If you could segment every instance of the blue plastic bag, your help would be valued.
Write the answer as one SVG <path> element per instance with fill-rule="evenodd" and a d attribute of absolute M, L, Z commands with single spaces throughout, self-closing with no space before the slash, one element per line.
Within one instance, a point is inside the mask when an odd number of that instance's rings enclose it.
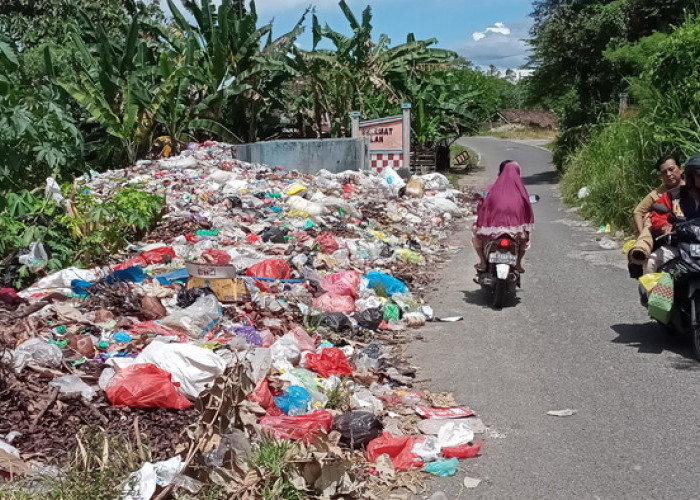
<path fill-rule="evenodd" d="M 245 336 L 246 342 L 258 346 L 263 346 L 263 341 L 260 335 L 253 326 L 243 326 L 234 328 L 234 334 L 241 336 Z"/>
<path fill-rule="evenodd" d="M 408 286 L 400 280 L 390 275 L 377 271 L 371 271 L 365 276 L 369 282 L 367 287 L 374 288 L 378 285 L 386 290 L 387 297 L 391 297 L 395 293 L 408 293 Z"/>
<path fill-rule="evenodd" d="M 456 474 L 458 463 L 459 462 L 457 458 L 451 458 L 453 459 L 432 462 L 425 465 L 424 471 L 442 477 L 448 476 L 452 476 Z"/>
<path fill-rule="evenodd" d="M 189 274 L 187 269 L 179 269 L 154 276 L 160 283 L 167 286 L 177 282 L 182 283 L 187 282 L 189 278 Z"/>
<path fill-rule="evenodd" d="M 294 385 L 289 387 L 285 393 L 281 396 L 274 398 L 276 404 L 286 415 L 293 416 L 307 413 L 312 399 L 308 391 L 303 387 Z"/>
<path fill-rule="evenodd" d="M 108 284 L 112 284 L 119 281 L 141 283 L 149 276 L 144 272 L 140 266 L 133 266 L 128 268 L 114 271 L 103 280 Z"/>

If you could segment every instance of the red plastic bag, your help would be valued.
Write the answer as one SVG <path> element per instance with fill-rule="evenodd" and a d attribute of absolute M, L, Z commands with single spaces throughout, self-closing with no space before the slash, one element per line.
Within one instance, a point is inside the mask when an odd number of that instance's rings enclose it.
<path fill-rule="evenodd" d="M 192 341 L 187 336 L 176 330 L 164 326 L 154 321 L 143 321 L 133 325 L 129 328 L 129 332 L 137 336 L 145 333 L 148 334 L 152 334 L 168 336 L 175 336 L 181 339 L 179 340 L 185 342 Z"/>
<path fill-rule="evenodd" d="M 330 254 L 338 250 L 340 247 L 337 241 L 334 236 L 330 233 L 326 232 L 322 232 L 316 239 L 314 243 L 319 245 L 321 252 L 325 254 Z"/>
<path fill-rule="evenodd" d="M 367 458 L 369 462 L 375 463 L 381 454 L 388 454 L 395 469 L 399 471 L 406 471 L 412 468 L 422 467 L 423 462 L 419 455 L 413 452 L 413 447 L 420 438 L 406 435 L 395 437 L 389 433 L 385 432 L 380 436 L 371 441 L 367 446 Z"/>
<path fill-rule="evenodd" d="M 461 459 L 474 458 L 478 456 L 482 447 L 484 442 L 481 441 L 474 444 L 466 444 L 455 447 L 450 447 L 442 448 L 442 453 L 445 458 L 456 458 Z"/>
<path fill-rule="evenodd" d="M 164 261 L 164 257 L 168 256 L 166 260 L 170 260 L 176 257 L 176 254 L 173 248 L 171 247 L 164 246 L 147 251 L 140 254 L 140 257 L 144 259 L 147 264 L 162 264 Z"/>
<path fill-rule="evenodd" d="M 231 261 L 231 255 L 226 252 L 226 251 L 218 249 L 209 249 L 202 253 L 202 257 L 211 265 L 229 265 Z"/>
<path fill-rule="evenodd" d="M 317 342 L 309 335 L 303 327 L 297 326 L 286 334 L 292 336 L 301 351 L 312 351 L 316 349 Z"/>
<path fill-rule="evenodd" d="M 267 379 L 262 379 L 256 386 L 253 394 L 249 395 L 248 397 L 251 401 L 256 402 L 263 408 L 267 410 L 270 406 L 276 406 L 274 400 L 274 399 L 269 387 L 269 383 Z"/>
<path fill-rule="evenodd" d="M 308 414 L 292 416 L 265 416 L 260 420 L 260 424 L 263 431 L 271 434 L 278 439 L 286 439 L 301 440 L 306 444 L 310 443 L 313 435 L 323 431 L 328 432 L 332 426 L 333 416 L 330 412 L 323 410 L 316 410 Z"/>
<path fill-rule="evenodd" d="M 123 270 L 135 266 L 143 266 L 147 265 L 146 260 L 140 255 L 135 257 L 134 257 L 112 267 L 113 270 Z"/>
<path fill-rule="evenodd" d="M 356 299 L 359 297 L 358 291 L 360 283 L 360 275 L 355 271 L 340 271 L 342 272 L 333 273 L 324 275 L 321 281 L 321 287 L 328 292 L 337 295 L 346 296 L 350 296 Z"/>
<path fill-rule="evenodd" d="M 318 308 L 325 312 L 337 312 L 349 314 L 355 312 L 355 300 L 352 296 L 342 295 L 338 295 L 330 293 L 326 293 L 314 299 L 312 303 L 313 307 Z"/>
<path fill-rule="evenodd" d="M 322 376 L 324 378 L 334 375 L 340 376 L 345 375 L 352 376 L 353 371 L 343 351 L 337 348 L 324 348 L 320 354 L 310 353 L 306 356 L 306 367 Z"/>
<path fill-rule="evenodd" d="M 170 373 L 159 368 L 153 364 L 147 363 L 145 364 L 134 364 L 119 371 L 110 380 L 106 388 L 106 396 L 114 406 L 124 406 L 140 408 L 160 408 L 183 409 L 194 405 L 188 399 L 177 390 Z"/>
<path fill-rule="evenodd" d="M 282 259 L 267 259 L 248 268 L 245 275 L 252 277 L 256 277 L 278 279 L 289 279 L 291 276 L 291 269 L 286 260 Z M 256 280 L 256 286 L 263 291 L 269 291 L 269 283 L 263 282 L 265 281 Z"/>

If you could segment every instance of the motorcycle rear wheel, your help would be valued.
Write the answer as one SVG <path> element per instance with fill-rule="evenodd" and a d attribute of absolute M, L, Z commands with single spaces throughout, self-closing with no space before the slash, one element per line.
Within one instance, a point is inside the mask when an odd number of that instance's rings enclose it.
<path fill-rule="evenodd" d="M 505 280 L 498 279 L 495 284 L 493 294 L 493 308 L 499 310 L 503 308 L 505 300 L 507 284 L 506 284 Z"/>
<path fill-rule="evenodd" d="M 693 347 L 693 352 L 696 358 L 696 359 L 700 360 L 700 324 L 692 328 L 691 336 L 691 340 Z"/>

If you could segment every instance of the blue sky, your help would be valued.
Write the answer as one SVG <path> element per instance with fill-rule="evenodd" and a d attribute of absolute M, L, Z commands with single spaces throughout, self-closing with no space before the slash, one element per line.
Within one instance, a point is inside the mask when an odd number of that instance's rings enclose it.
<path fill-rule="evenodd" d="M 500 68 L 518 68 L 527 61 L 527 45 L 521 40 L 528 37 L 531 20 L 528 16 L 532 9 L 531 0 L 346 0 L 359 20 L 362 10 L 369 4 L 372 8 L 372 23 L 375 40 L 381 33 L 389 34 L 393 44 L 402 43 L 408 33 L 413 32 L 418 39 L 438 38 L 438 47 L 454 50 L 480 67 L 487 67 L 492 64 Z M 336 0 L 257 0 L 256 5 L 261 22 L 267 22 L 274 18 L 274 34 L 278 36 L 292 28 L 308 5 L 314 5 L 321 25 L 327 23 L 337 31 L 349 33 L 348 24 Z M 311 48 L 310 19 L 308 19 L 306 31 L 299 43 L 304 48 Z"/>

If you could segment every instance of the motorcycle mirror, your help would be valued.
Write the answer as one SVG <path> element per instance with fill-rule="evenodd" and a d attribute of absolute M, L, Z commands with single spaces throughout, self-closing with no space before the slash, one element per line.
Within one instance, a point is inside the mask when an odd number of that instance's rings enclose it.
<path fill-rule="evenodd" d="M 669 208 L 666 205 L 656 203 L 652 205 L 652 210 L 658 213 L 662 214 L 666 214 L 670 212 Z"/>
<path fill-rule="evenodd" d="M 529 196 L 529 200 L 531 204 L 535 204 L 536 203 L 540 200 L 540 196 L 536 194 Z"/>

